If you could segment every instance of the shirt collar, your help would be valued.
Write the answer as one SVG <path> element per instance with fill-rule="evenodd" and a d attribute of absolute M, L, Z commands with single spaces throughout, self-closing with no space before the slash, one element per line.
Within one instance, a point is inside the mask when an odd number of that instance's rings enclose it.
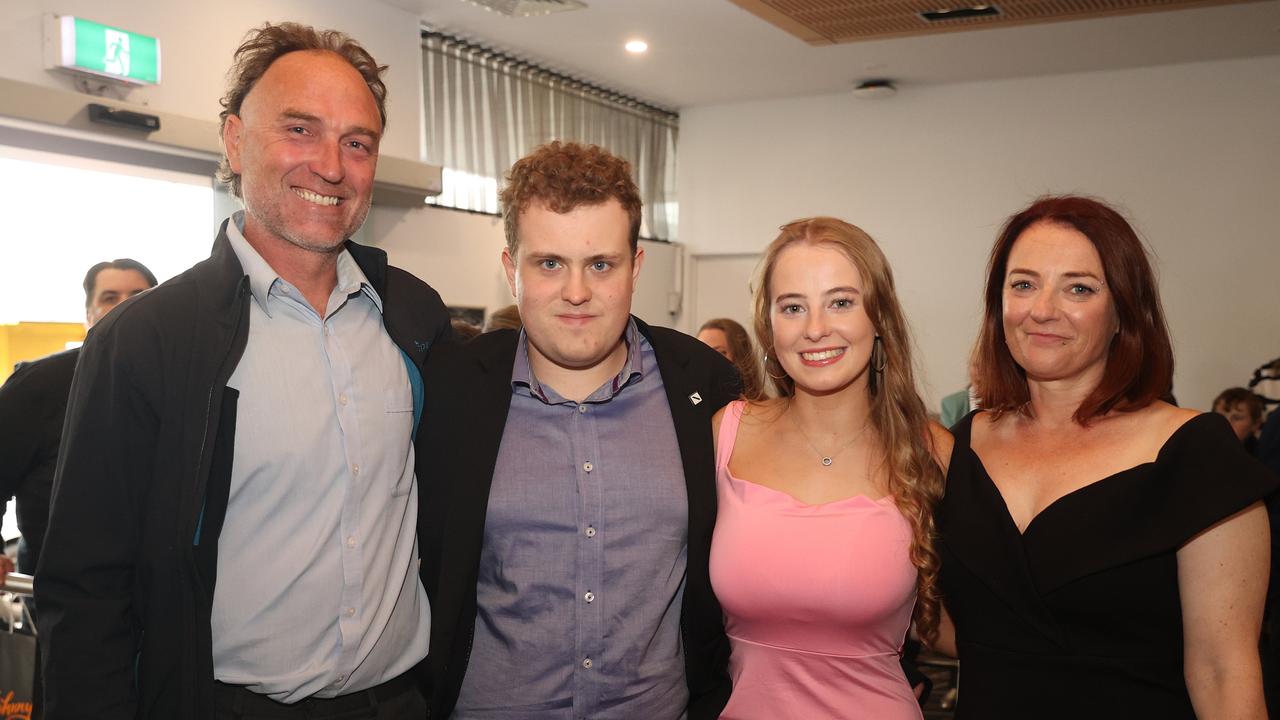
<path fill-rule="evenodd" d="M 227 226 L 226 233 L 230 244 L 249 280 L 251 293 L 260 308 L 270 317 L 271 312 L 266 299 L 273 293 L 281 294 L 281 287 L 286 286 L 286 282 L 252 246 L 243 235 L 244 210 L 234 212 Z M 361 291 L 370 298 L 381 314 L 383 308 L 381 299 L 347 249 L 343 248 L 337 258 L 337 289 L 347 296 Z"/>
<path fill-rule="evenodd" d="M 644 340 L 633 317 L 629 319 L 623 335 L 627 348 L 626 360 L 619 373 L 586 398 L 584 402 L 600 403 L 609 401 L 625 387 L 636 382 L 643 377 L 645 369 L 643 361 L 641 344 Z M 555 392 L 553 388 L 542 386 L 534 374 L 528 356 L 528 339 L 525 330 L 521 329 L 518 340 L 517 349 L 512 375 L 512 390 L 518 393 L 522 387 L 527 389 L 532 395 L 549 404 L 558 404 L 566 401 Z"/>

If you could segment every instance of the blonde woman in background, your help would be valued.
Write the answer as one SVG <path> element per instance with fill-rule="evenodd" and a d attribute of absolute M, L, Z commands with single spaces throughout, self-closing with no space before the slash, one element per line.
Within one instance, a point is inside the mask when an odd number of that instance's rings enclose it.
<path fill-rule="evenodd" d="M 765 385 L 760 367 L 756 360 L 757 355 L 755 344 L 746 330 L 740 323 L 728 318 L 717 318 L 705 321 L 697 334 L 697 338 L 723 355 L 733 363 L 739 374 L 743 387 L 743 399 L 761 401 L 767 397 Z"/>
<path fill-rule="evenodd" d="M 716 415 L 718 514 L 709 563 L 713 587 L 725 613 L 733 691 L 722 718 L 866 717 L 881 720 L 919 720 L 922 712 L 898 662 L 913 617 L 925 638 L 934 636 L 939 619 L 938 556 L 932 544 L 934 505 L 939 501 L 951 436 L 929 418 L 914 383 L 910 340 L 885 256 L 865 232 L 841 220 L 820 217 L 788 223 L 766 251 L 755 301 L 755 330 L 767 352 L 765 368 L 781 397 L 773 400 L 733 402 Z"/>

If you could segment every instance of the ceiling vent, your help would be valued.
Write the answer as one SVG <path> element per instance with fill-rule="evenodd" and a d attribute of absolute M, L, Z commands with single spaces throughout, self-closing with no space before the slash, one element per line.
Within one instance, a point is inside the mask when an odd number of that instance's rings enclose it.
<path fill-rule="evenodd" d="M 960 20 L 1000 15 L 1000 11 L 997 7 L 990 5 L 977 5 L 973 6 L 926 11 L 919 13 L 923 19 L 930 22 L 938 22 L 950 20 Z"/>
<path fill-rule="evenodd" d="M 513 17 L 530 17 L 583 9 L 587 8 L 587 3 L 580 0 L 465 0 L 472 4 L 503 15 Z"/>
<path fill-rule="evenodd" d="M 1231 4 L 1249 0 L 984 0 L 844 0 L 729 0 L 734 4 L 814 46 L 855 42 L 863 40 L 933 34 L 1035 23 L 1057 22 L 1135 13 L 1178 10 L 1182 8 Z"/>

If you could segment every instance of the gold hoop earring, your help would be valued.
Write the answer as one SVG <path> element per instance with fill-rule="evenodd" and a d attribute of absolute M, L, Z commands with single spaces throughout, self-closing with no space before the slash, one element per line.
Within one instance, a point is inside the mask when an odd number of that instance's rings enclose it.
<path fill-rule="evenodd" d="M 768 366 L 769 359 L 766 352 L 763 356 L 763 370 L 768 377 L 776 381 L 781 381 L 786 379 L 789 377 L 784 370 L 782 376 L 776 376 L 771 373 Z"/>

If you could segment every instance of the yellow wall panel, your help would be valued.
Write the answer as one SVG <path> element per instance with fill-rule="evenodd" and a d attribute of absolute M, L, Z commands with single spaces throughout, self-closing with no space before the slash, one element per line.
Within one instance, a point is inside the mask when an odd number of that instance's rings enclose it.
<path fill-rule="evenodd" d="M 66 349 L 68 343 L 84 341 L 86 328 L 80 323 L 22 322 L 16 324 L 0 324 L 0 384 L 10 376 L 16 363 L 39 358 Z"/>

